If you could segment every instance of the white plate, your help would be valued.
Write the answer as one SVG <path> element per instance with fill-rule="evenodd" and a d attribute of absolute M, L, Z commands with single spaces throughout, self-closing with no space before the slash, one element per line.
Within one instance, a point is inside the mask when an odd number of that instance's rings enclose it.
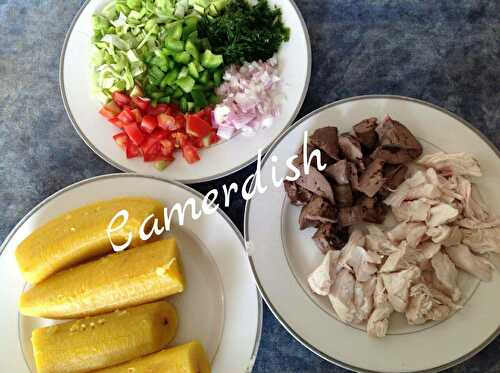
<path fill-rule="evenodd" d="M 306 285 L 305 278 L 321 261 L 322 256 L 312 240 L 310 230 L 298 231 L 298 208 L 287 203 L 284 189 L 271 186 L 271 168 L 275 164 L 277 177 L 287 175 L 285 162 L 302 143 L 304 131 L 335 124 L 341 132 L 350 131 L 354 124 L 367 117 L 375 116 L 381 119 L 387 114 L 405 124 L 423 143 L 425 151 L 470 152 L 479 160 L 484 176 L 480 178 L 480 191 L 493 212 L 500 213 L 500 201 L 498 194 L 500 160 L 499 153 L 480 134 L 464 121 L 443 109 L 418 100 L 393 96 L 365 96 L 343 100 L 318 109 L 292 126 L 271 146 L 265 158 L 262 173 L 262 184 L 270 186 L 266 193 L 259 194 L 247 203 L 245 215 L 245 237 L 253 248 L 250 260 L 256 281 L 263 297 L 275 315 L 292 335 L 309 349 L 330 362 L 355 371 L 389 372 L 438 371 L 454 365 L 474 355 L 498 335 L 500 322 L 500 276 L 496 273 L 491 283 L 481 283 L 467 275 L 461 275 L 460 282 L 465 300 L 464 308 L 445 321 L 412 328 L 400 320 L 392 323 L 389 335 L 382 339 L 370 338 L 365 332 L 344 324 L 336 319 L 328 302 L 313 294 Z M 269 157 L 277 157 L 277 162 Z"/>
<path fill-rule="evenodd" d="M 179 331 L 171 345 L 182 343 L 195 339 L 202 343 L 211 361 L 214 372 L 242 373 L 251 371 L 259 344 L 262 319 L 262 305 L 249 268 L 241 235 L 223 211 L 209 216 L 203 215 L 199 220 L 193 220 L 190 213 L 186 214 L 184 226 L 174 225 L 171 232 L 176 237 L 183 263 L 187 286 L 183 293 L 167 298 L 175 304 L 179 317 Z M 43 201 L 22 219 L 9 235 L 0 249 L 0 282 L 4 285 L 0 289 L 2 312 L 0 316 L 0 329 L 2 333 L 0 340 L 0 372 L 35 372 L 30 339 L 32 329 L 54 323 L 49 320 L 21 316 L 18 312 L 17 303 L 25 284 L 17 268 L 15 257 L 16 246 L 35 229 L 49 220 L 67 211 L 91 202 L 123 196 L 145 196 L 162 200 L 167 207 L 194 197 L 199 210 L 202 198 L 199 193 L 181 184 L 152 177 L 129 174 L 112 174 L 88 179 L 65 188 Z"/>
<path fill-rule="evenodd" d="M 309 82 L 311 65 L 310 43 L 305 23 L 293 0 L 269 0 L 270 4 L 276 4 L 281 8 L 284 22 L 291 30 L 290 40 L 282 45 L 278 54 L 282 80 L 282 91 L 286 95 L 281 107 L 281 114 L 275 119 L 272 127 L 260 131 L 253 137 L 239 136 L 202 151 L 200 161 L 189 166 L 181 155 L 164 171 L 157 171 L 151 163 L 145 163 L 141 158 L 127 160 L 124 153 L 114 142 L 111 137 L 119 131 L 107 122 L 98 113 L 101 104 L 90 92 L 91 18 L 92 14 L 101 9 L 109 0 L 87 0 L 74 19 L 65 40 L 62 51 L 60 65 L 60 88 L 66 111 L 77 132 L 89 147 L 103 159 L 115 167 L 124 171 L 130 171 L 178 180 L 187 183 L 201 182 L 225 176 L 253 162 L 259 149 L 266 149 L 272 142 L 295 118 L 303 102 Z"/>

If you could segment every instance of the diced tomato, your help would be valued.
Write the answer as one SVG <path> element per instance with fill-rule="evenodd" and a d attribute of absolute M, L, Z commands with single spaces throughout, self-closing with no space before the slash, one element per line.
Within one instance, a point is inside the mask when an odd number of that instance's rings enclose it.
<path fill-rule="evenodd" d="M 197 149 L 206 148 L 220 140 L 211 124 L 212 107 L 208 106 L 194 114 L 185 114 L 180 111 L 177 105 L 160 103 L 154 108 L 150 103 L 149 99 L 134 95 L 130 96 L 123 92 L 114 92 L 112 101 L 101 108 L 99 112 L 111 123 L 124 131 L 113 136 L 114 141 L 125 150 L 127 158 L 134 158 L 142 155 L 145 162 L 157 161 L 161 160 L 169 162 L 173 161 L 176 149 L 182 150 L 183 156 L 189 164 L 201 160 Z"/>
<path fill-rule="evenodd" d="M 164 160 L 168 162 L 171 162 L 176 159 L 175 158 L 173 154 L 165 155 L 161 153 L 157 155 L 155 161 Z"/>
<path fill-rule="evenodd" d="M 189 138 L 185 133 L 180 132 L 176 132 L 171 134 L 172 137 L 175 141 L 175 146 L 178 147 L 178 148 L 183 146 L 188 142 Z"/>
<path fill-rule="evenodd" d="M 149 162 L 157 160 L 158 155 L 160 155 L 160 149 L 161 147 L 159 143 L 154 143 L 153 146 L 148 149 L 148 152 L 144 152 L 144 160 L 145 162 Z"/>
<path fill-rule="evenodd" d="M 180 126 L 181 129 L 184 129 L 185 127 L 185 118 L 184 114 L 180 113 L 176 115 L 175 116 L 175 120 L 177 125 Z"/>
<path fill-rule="evenodd" d="M 100 114 L 104 117 L 108 119 L 111 119 L 115 117 L 115 114 L 110 111 L 104 107 L 102 107 L 99 111 Z"/>
<path fill-rule="evenodd" d="M 99 113 L 103 116 L 108 119 L 114 118 L 115 116 L 121 112 L 121 108 L 112 101 L 103 106 L 100 110 Z"/>
<path fill-rule="evenodd" d="M 206 107 L 193 115 L 194 115 L 206 121 L 210 124 L 211 124 L 211 114 L 213 110 L 212 107 L 208 106 Z"/>
<path fill-rule="evenodd" d="M 146 138 L 144 134 L 140 131 L 139 127 L 135 124 L 128 124 L 123 127 L 123 128 L 126 133 L 133 143 L 139 146 L 144 142 Z"/>
<path fill-rule="evenodd" d="M 125 149 L 126 145 L 129 140 L 127 134 L 123 132 L 121 132 L 113 136 L 113 138 L 117 144 L 119 146 L 124 149 Z"/>
<path fill-rule="evenodd" d="M 189 144 L 185 144 L 182 148 L 183 156 L 189 164 L 191 164 L 199 160 L 200 160 L 200 158 L 197 150 L 193 145 Z"/>
<path fill-rule="evenodd" d="M 161 147 L 161 153 L 166 156 L 170 155 L 174 155 L 173 154 L 175 150 L 175 145 L 173 141 L 169 139 L 165 139 L 160 141 Z"/>
<path fill-rule="evenodd" d="M 136 108 L 136 109 L 131 110 L 131 111 L 135 118 L 135 122 L 137 123 L 141 123 L 142 119 L 142 115 L 139 109 Z"/>
<path fill-rule="evenodd" d="M 146 115 L 142 118 L 141 125 L 141 129 L 148 133 L 152 133 L 154 129 L 158 126 L 158 123 L 156 117 L 151 115 Z"/>
<path fill-rule="evenodd" d="M 127 107 L 124 107 L 123 111 L 119 114 L 118 114 L 117 118 L 123 122 L 128 123 L 135 123 L 135 117 L 131 109 Z"/>
<path fill-rule="evenodd" d="M 122 107 L 126 105 L 129 105 L 131 101 L 130 97 L 126 94 L 122 92 L 116 91 L 114 93 L 113 91 L 112 97 L 113 101 L 119 106 Z"/>
<path fill-rule="evenodd" d="M 167 130 L 165 130 L 158 128 L 156 128 L 150 136 L 150 138 L 154 139 L 156 141 L 160 141 L 168 138 L 170 134 L 171 133 Z"/>
<path fill-rule="evenodd" d="M 175 119 L 175 118 L 165 113 L 161 113 L 157 115 L 158 126 L 163 129 L 171 131 L 175 131 L 181 128 L 176 124 Z"/>
<path fill-rule="evenodd" d="M 152 152 L 153 149 L 157 149 L 153 152 L 155 153 L 159 153 L 160 151 L 160 141 L 167 139 L 169 133 L 160 129 L 156 129 L 151 135 L 147 137 L 145 141 L 141 144 L 141 148 L 143 151 L 145 155 Z"/>
<path fill-rule="evenodd" d="M 127 123 L 122 122 L 121 120 L 116 117 L 110 119 L 108 119 L 108 123 L 109 122 L 117 127 L 122 129 Z"/>
<path fill-rule="evenodd" d="M 203 147 L 203 145 L 202 138 L 196 137 L 191 137 L 190 139 L 190 143 L 194 146 L 199 149 Z"/>
<path fill-rule="evenodd" d="M 104 105 L 104 109 L 105 108 L 110 111 L 116 115 L 120 113 L 122 109 L 113 101 L 111 101 Z"/>
<path fill-rule="evenodd" d="M 172 114 L 176 114 L 180 112 L 180 110 L 179 106 L 175 103 L 171 103 L 169 104 L 170 108 Z"/>
<path fill-rule="evenodd" d="M 130 159 L 130 158 L 134 158 L 139 156 L 141 153 L 139 147 L 131 141 L 128 141 L 126 145 L 126 157 Z"/>
<path fill-rule="evenodd" d="M 218 142 L 219 140 L 219 138 L 216 132 L 214 130 L 210 135 L 210 144 L 214 144 Z"/>
<path fill-rule="evenodd" d="M 198 116 L 194 115 L 187 115 L 186 129 L 186 133 L 192 136 L 202 138 L 209 135 L 212 131 L 211 125 L 206 121 Z"/>
<path fill-rule="evenodd" d="M 157 115 L 162 113 L 171 114 L 172 110 L 170 106 L 167 104 L 161 103 L 156 106 L 157 107 L 150 106 L 147 113 L 149 115 Z"/>
<path fill-rule="evenodd" d="M 150 105 L 150 104 L 149 100 L 144 99 L 140 97 L 134 97 L 133 96 L 132 101 L 135 105 L 142 113 L 142 114 L 146 114 Z"/>

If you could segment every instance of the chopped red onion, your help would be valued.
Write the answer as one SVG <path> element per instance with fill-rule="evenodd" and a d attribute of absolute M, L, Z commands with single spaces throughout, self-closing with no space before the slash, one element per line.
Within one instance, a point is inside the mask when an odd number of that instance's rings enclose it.
<path fill-rule="evenodd" d="M 223 78 L 224 82 L 217 90 L 217 94 L 222 98 L 222 102 L 216 106 L 212 114 L 212 125 L 218 129 L 217 134 L 224 139 L 228 139 L 238 133 L 248 136 L 252 136 L 261 128 L 269 128 L 273 123 L 273 118 L 279 114 L 279 106 L 282 96 L 278 91 L 279 82 L 280 80 L 277 59 L 275 56 L 265 62 L 255 61 L 238 66 L 233 65 L 226 69 Z"/>

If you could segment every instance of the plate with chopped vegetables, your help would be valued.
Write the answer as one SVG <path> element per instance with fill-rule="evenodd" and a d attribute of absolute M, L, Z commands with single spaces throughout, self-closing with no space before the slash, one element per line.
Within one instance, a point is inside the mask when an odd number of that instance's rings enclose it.
<path fill-rule="evenodd" d="M 89 147 L 104 160 L 122 170 L 154 175 L 190 183 L 206 181 L 227 175 L 253 162 L 259 150 L 265 150 L 272 142 L 295 118 L 302 104 L 309 82 L 311 61 L 310 44 L 305 24 L 293 0 L 260 0 L 249 2 L 245 0 L 88 0 L 76 16 L 66 37 L 61 56 L 60 83 L 64 106 L 77 132 Z"/>

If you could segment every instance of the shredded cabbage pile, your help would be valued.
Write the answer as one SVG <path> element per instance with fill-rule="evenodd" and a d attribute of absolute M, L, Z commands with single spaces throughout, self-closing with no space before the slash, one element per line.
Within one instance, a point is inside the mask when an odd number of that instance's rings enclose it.
<path fill-rule="evenodd" d="M 94 50 L 91 61 L 92 67 L 92 92 L 103 102 L 108 101 L 111 97 L 112 92 L 133 89 L 136 80 L 140 81 L 146 70 L 145 59 L 163 46 L 169 26 L 175 25 L 175 21 L 187 15 L 198 15 L 218 6 L 221 0 L 116 0 L 107 5 L 99 14 L 94 14 L 92 18 L 94 34 L 92 40 Z"/>

